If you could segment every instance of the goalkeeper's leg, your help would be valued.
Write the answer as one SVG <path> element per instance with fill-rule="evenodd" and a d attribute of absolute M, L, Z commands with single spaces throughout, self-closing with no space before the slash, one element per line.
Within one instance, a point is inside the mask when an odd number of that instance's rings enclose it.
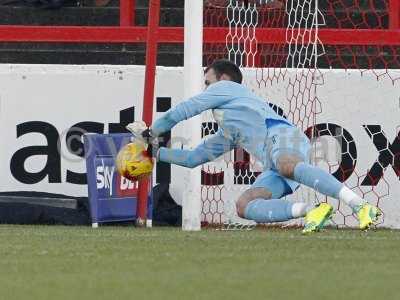
<path fill-rule="evenodd" d="M 236 203 L 237 213 L 239 217 L 253 220 L 259 223 L 266 223 L 281 222 L 296 218 L 303 217 L 315 207 L 306 203 L 292 202 L 283 199 L 279 199 L 293 192 L 292 187 L 288 184 L 286 179 L 281 176 L 275 171 L 271 170 L 267 170 L 258 176 L 252 187 L 243 193 L 238 199 Z"/>
<path fill-rule="evenodd" d="M 360 229 L 367 229 L 375 222 L 381 213 L 379 209 L 369 204 L 363 199 L 339 181 L 332 175 L 321 169 L 305 162 L 299 157 L 294 154 L 286 154 L 288 153 L 279 155 L 276 165 L 279 172 L 284 177 L 292 179 L 299 183 L 303 184 L 325 195 L 342 201 L 351 207 L 354 213 L 356 213 L 359 219 L 360 225 Z"/>
<path fill-rule="evenodd" d="M 248 219 L 254 220 L 259 223 L 264 223 L 281 222 L 296 218 L 305 217 L 306 222 L 303 233 L 308 233 L 318 231 L 324 227 L 326 223 L 331 217 L 333 209 L 331 205 L 324 203 L 316 207 L 312 205 L 302 202 L 292 202 L 285 200 L 279 199 L 293 192 L 299 185 L 291 180 L 283 177 L 274 170 L 268 170 L 259 175 L 256 181 L 251 188 L 241 195 L 237 202 L 237 210 L 239 216 Z"/>
<path fill-rule="evenodd" d="M 281 176 L 285 177 L 289 183 L 294 181 L 305 185 L 325 195 L 342 201 L 351 207 L 358 216 L 361 229 L 366 229 L 377 220 L 380 212 L 377 208 L 369 204 L 355 193 L 340 182 L 332 175 L 325 171 L 308 163 L 311 146 L 308 139 L 298 128 L 285 125 L 278 125 L 269 129 L 269 137 L 271 141 L 268 155 L 269 155 L 272 168 L 277 170 Z"/>

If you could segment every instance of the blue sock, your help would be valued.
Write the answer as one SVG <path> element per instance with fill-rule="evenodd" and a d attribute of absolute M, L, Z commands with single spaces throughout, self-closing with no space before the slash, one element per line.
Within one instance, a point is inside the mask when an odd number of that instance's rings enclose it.
<path fill-rule="evenodd" d="M 339 197 L 339 193 L 343 186 L 343 184 L 337 180 L 334 176 L 323 170 L 319 168 L 303 162 L 296 164 L 294 172 L 294 180 L 311 188 L 325 195 L 338 199 Z"/>
<path fill-rule="evenodd" d="M 247 219 L 253 220 L 259 223 L 284 222 L 293 218 L 292 213 L 292 209 L 293 203 L 286 200 L 278 199 L 272 199 L 268 200 L 264 199 L 256 199 L 248 203 L 246 207 L 244 217 Z"/>

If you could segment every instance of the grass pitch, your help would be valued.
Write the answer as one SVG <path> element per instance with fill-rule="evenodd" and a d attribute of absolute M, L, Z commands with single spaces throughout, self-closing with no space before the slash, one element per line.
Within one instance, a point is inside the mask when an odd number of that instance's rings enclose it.
<path fill-rule="evenodd" d="M 399 299 L 400 265 L 400 231 L 379 230 L 366 233 L 352 230 L 330 230 L 310 236 L 302 236 L 299 230 L 263 229 L 247 232 L 232 232 L 209 230 L 198 232 L 185 232 L 169 228 L 137 229 L 130 227 L 103 227 L 96 229 L 84 227 L 34 226 L 4 226 L 0 227 L 0 299 L 83 299 L 87 300 L 114 299 L 304 299 Z"/>

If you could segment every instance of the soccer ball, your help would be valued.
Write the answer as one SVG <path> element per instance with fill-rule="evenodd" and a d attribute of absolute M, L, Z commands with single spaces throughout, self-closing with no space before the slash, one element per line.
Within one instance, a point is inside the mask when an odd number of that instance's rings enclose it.
<path fill-rule="evenodd" d="M 151 156 L 147 154 L 146 148 L 144 143 L 138 142 L 132 142 L 122 147 L 118 154 L 116 158 L 116 166 L 118 171 L 120 175 L 132 181 L 135 181 L 150 175 L 152 173 L 153 165 L 153 161 Z"/>

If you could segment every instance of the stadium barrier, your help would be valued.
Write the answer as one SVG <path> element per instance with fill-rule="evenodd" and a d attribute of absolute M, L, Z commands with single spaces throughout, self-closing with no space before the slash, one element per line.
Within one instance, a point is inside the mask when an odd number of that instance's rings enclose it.
<path fill-rule="evenodd" d="M 91 132 L 99 134 L 119 132 L 128 123 L 141 118 L 144 74 L 144 66 L 90 66 L 46 65 L 1 65 L 0 78 L 4 85 L 1 94 L 0 130 L 5 145 L 0 152 L 2 186 L 0 192 L 33 191 L 43 191 L 79 197 L 87 195 L 85 160 L 83 154 L 82 134 Z M 368 181 L 380 157 L 389 157 L 398 150 L 400 138 L 398 91 L 398 84 L 393 85 L 391 81 L 378 82 L 372 72 L 360 76 L 357 70 L 324 70 L 325 83 L 318 93 L 326 101 L 315 128 L 323 140 L 318 143 L 320 160 L 333 173 L 339 174 L 350 187 L 365 184 L 355 190 L 371 201 L 379 204 L 385 212 L 384 227 L 400 227 L 400 221 L 397 213 L 400 209 L 398 199 L 400 195 L 398 173 L 398 156 L 384 162 L 383 174 L 373 182 Z M 259 170 L 249 158 L 237 151 L 228 154 L 204 166 L 202 173 L 202 196 L 204 200 L 202 208 L 202 221 L 212 223 L 221 223 L 223 197 L 233 197 L 255 179 Z M 180 87 L 183 80 L 183 68 L 157 67 L 154 118 L 158 117 L 170 107 L 183 100 L 183 91 Z M 171 194 L 178 203 L 182 203 L 188 170 L 178 166 L 167 166 L 158 162 L 153 177 L 154 183 L 171 183 Z M 286 103 L 286 82 L 282 81 L 272 89 L 267 87 L 261 96 L 277 106 L 284 115 L 288 116 L 288 107 Z M 172 130 L 171 147 L 188 147 L 191 134 L 185 121 Z M 339 209 L 335 221 L 339 225 L 353 225 L 355 220 L 350 211 L 334 201 L 335 207 Z M 202 117 L 199 129 L 211 127 L 207 114 Z M 257 76 L 256 70 L 245 70 L 245 76 L 252 80 Z M 313 194 L 306 190 L 302 196 L 306 200 L 312 201 Z M 109 189 L 104 185 L 99 193 L 110 193 Z M 323 152 L 324 138 L 329 151 Z M 392 70 L 393 74 L 400 76 L 400 70 Z M 360 166 L 368 172 L 358 172 Z M 21 113 L 20 106 L 28 113 Z M 210 129 L 205 135 L 214 133 Z M 288 75 L 295 74 L 294 69 Z M 335 164 L 339 157 L 340 164 Z"/>

